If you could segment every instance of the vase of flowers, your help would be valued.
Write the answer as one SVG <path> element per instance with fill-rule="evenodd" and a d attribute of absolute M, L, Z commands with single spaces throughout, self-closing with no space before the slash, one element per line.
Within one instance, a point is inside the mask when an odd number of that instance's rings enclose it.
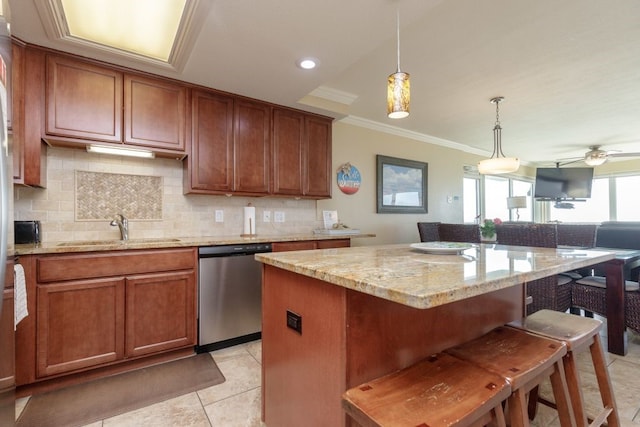
<path fill-rule="evenodd" d="M 480 227 L 480 231 L 482 240 L 489 241 L 496 241 L 496 225 L 503 223 L 500 218 L 495 218 L 493 219 L 486 219 L 481 223 Z"/>

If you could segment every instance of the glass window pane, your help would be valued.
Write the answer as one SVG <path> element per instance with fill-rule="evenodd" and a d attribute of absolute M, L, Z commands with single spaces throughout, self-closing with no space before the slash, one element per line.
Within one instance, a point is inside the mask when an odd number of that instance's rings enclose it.
<path fill-rule="evenodd" d="M 637 189 L 640 188 L 640 176 L 627 176 L 625 177 L 619 177 L 615 178 L 616 192 L 616 220 L 621 221 L 640 221 L 640 210 L 638 200 L 634 195 L 638 193 Z"/>
<path fill-rule="evenodd" d="M 569 204 L 562 204 L 558 205 L 551 201 L 550 219 L 555 221 L 568 222 L 600 222 L 609 220 L 609 183 L 608 178 L 593 179 L 592 193 L 590 198 L 583 202 L 566 202 Z M 571 204 L 574 208 L 568 208 Z"/>
<path fill-rule="evenodd" d="M 478 205 L 478 187 L 479 180 L 475 178 L 463 178 L 463 222 L 468 223 L 474 223 L 479 212 Z"/>
<path fill-rule="evenodd" d="M 505 178 L 501 178 L 492 176 L 485 176 L 485 219 L 490 219 L 499 218 L 503 221 L 509 219 L 509 212 L 506 201 L 509 194 L 509 180 Z"/>
<path fill-rule="evenodd" d="M 512 196 L 525 196 L 527 199 L 527 204 L 526 208 L 512 209 L 511 216 L 512 220 L 527 221 L 532 221 L 533 215 L 533 203 L 532 193 L 533 183 L 526 181 L 516 180 L 512 180 Z"/>

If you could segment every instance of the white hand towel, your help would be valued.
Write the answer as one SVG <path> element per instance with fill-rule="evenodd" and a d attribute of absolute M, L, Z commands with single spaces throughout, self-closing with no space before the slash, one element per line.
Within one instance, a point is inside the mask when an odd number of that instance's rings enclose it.
<path fill-rule="evenodd" d="M 14 331 L 18 323 L 28 315 L 27 304 L 26 284 L 23 266 L 19 264 L 14 264 L 14 289 L 15 293 L 14 302 Z"/>

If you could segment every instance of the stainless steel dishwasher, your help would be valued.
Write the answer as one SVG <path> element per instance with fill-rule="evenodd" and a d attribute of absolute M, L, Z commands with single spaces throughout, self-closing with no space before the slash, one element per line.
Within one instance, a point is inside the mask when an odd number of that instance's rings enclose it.
<path fill-rule="evenodd" d="M 261 297 L 262 265 L 253 258 L 255 253 L 271 252 L 271 243 L 224 245 L 199 248 L 199 291 L 198 352 L 210 351 L 258 339 L 261 335 Z"/>

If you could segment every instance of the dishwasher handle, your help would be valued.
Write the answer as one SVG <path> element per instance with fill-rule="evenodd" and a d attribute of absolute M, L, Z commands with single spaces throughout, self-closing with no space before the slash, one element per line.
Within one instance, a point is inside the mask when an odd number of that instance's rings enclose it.
<path fill-rule="evenodd" d="M 270 252 L 272 251 L 272 247 L 271 243 L 262 243 L 258 244 L 250 244 L 224 245 L 202 247 L 198 248 L 199 258 L 224 257 L 229 256 L 252 255 L 252 254 Z"/>

